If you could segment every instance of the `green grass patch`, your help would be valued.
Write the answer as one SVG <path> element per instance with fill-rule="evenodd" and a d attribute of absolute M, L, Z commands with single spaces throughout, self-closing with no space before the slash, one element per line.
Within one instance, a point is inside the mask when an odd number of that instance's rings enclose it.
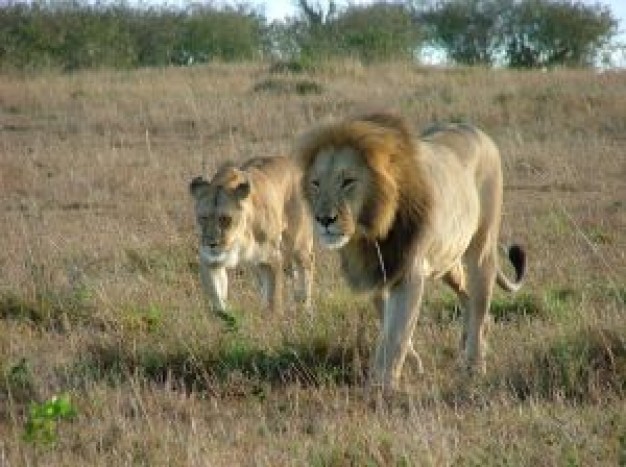
<path fill-rule="evenodd" d="M 532 293 L 520 293 L 512 295 L 503 295 L 497 294 L 492 300 L 490 307 L 490 313 L 495 322 L 512 321 L 523 319 L 558 319 L 568 315 L 575 308 L 580 305 L 582 298 L 582 292 L 568 287 L 554 287 L 540 294 Z M 456 296 L 450 293 L 446 293 L 438 297 L 425 302 L 425 308 L 438 324 L 448 324 L 461 318 L 462 311 Z"/>

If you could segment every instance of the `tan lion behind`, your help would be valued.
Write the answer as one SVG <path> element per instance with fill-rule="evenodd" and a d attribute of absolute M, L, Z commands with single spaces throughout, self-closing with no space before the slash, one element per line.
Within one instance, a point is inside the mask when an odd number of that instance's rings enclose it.
<path fill-rule="evenodd" d="M 297 285 L 294 296 L 306 309 L 310 308 L 313 264 L 311 224 L 300 192 L 301 172 L 291 159 L 283 157 L 252 158 L 239 167 L 229 162 L 219 169 L 209 182 L 197 176 L 190 184 L 190 191 L 195 200 L 195 208 L 200 241 L 199 252 L 201 283 L 214 312 L 223 313 L 227 306 L 228 279 L 226 269 L 242 264 L 255 265 L 265 302 L 274 313 L 283 313 L 283 299 L 284 267 L 290 267 L 296 277 Z"/>
<path fill-rule="evenodd" d="M 321 126 L 304 135 L 298 144 L 298 158 L 304 173 L 302 181 L 304 193 L 314 219 L 314 229 L 322 245 L 339 251 L 343 272 L 352 288 L 358 291 L 371 292 L 382 317 L 382 327 L 371 368 L 370 382 L 390 390 L 397 387 L 405 359 L 409 355 L 421 368 L 421 362 L 412 345 L 412 336 L 419 312 L 425 278 L 441 278 L 456 291 L 464 310 L 464 327 L 461 345 L 467 370 L 485 371 L 484 348 L 485 323 L 495 282 L 508 291 L 518 290 L 525 268 L 525 254 L 519 246 L 509 248 L 509 257 L 516 269 L 516 281 L 508 280 L 498 267 L 498 235 L 500 226 L 503 184 L 499 152 L 492 140 L 478 129 L 467 125 L 447 125 L 432 129 L 415 140 L 402 119 L 392 114 L 367 115 Z"/>

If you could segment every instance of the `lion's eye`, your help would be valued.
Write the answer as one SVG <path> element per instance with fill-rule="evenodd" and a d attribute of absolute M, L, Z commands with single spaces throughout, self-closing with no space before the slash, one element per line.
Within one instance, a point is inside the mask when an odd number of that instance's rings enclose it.
<path fill-rule="evenodd" d="M 198 218 L 197 219 L 199 224 L 206 224 L 208 221 L 208 217 L 206 216 L 198 216 Z"/>
<path fill-rule="evenodd" d="M 312 180 L 310 183 L 312 187 L 314 190 L 318 190 L 319 188 L 319 181 L 317 180 Z"/>
<path fill-rule="evenodd" d="M 344 191 L 353 187 L 357 181 L 357 179 L 356 178 L 346 177 L 342 182 L 341 187 Z"/>
<path fill-rule="evenodd" d="M 229 227 L 230 226 L 232 222 L 232 218 L 230 216 L 222 215 L 220 216 L 219 216 L 218 220 L 220 227 L 224 229 Z"/>

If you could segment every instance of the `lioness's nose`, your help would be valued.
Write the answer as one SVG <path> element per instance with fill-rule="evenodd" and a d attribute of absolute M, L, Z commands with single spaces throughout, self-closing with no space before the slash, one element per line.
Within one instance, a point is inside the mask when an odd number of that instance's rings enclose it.
<path fill-rule="evenodd" d="M 332 217 L 330 216 L 316 216 L 316 221 L 326 228 L 337 220 L 337 216 Z"/>

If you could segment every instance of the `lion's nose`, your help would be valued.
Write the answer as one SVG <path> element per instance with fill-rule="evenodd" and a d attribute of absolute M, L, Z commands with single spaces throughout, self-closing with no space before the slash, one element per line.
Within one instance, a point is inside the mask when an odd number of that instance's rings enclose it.
<path fill-rule="evenodd" d="M 316 216 L 316 221 L 326 228 L 337 220 L 337 216 L 332 217 L 330 216 Z"/>

